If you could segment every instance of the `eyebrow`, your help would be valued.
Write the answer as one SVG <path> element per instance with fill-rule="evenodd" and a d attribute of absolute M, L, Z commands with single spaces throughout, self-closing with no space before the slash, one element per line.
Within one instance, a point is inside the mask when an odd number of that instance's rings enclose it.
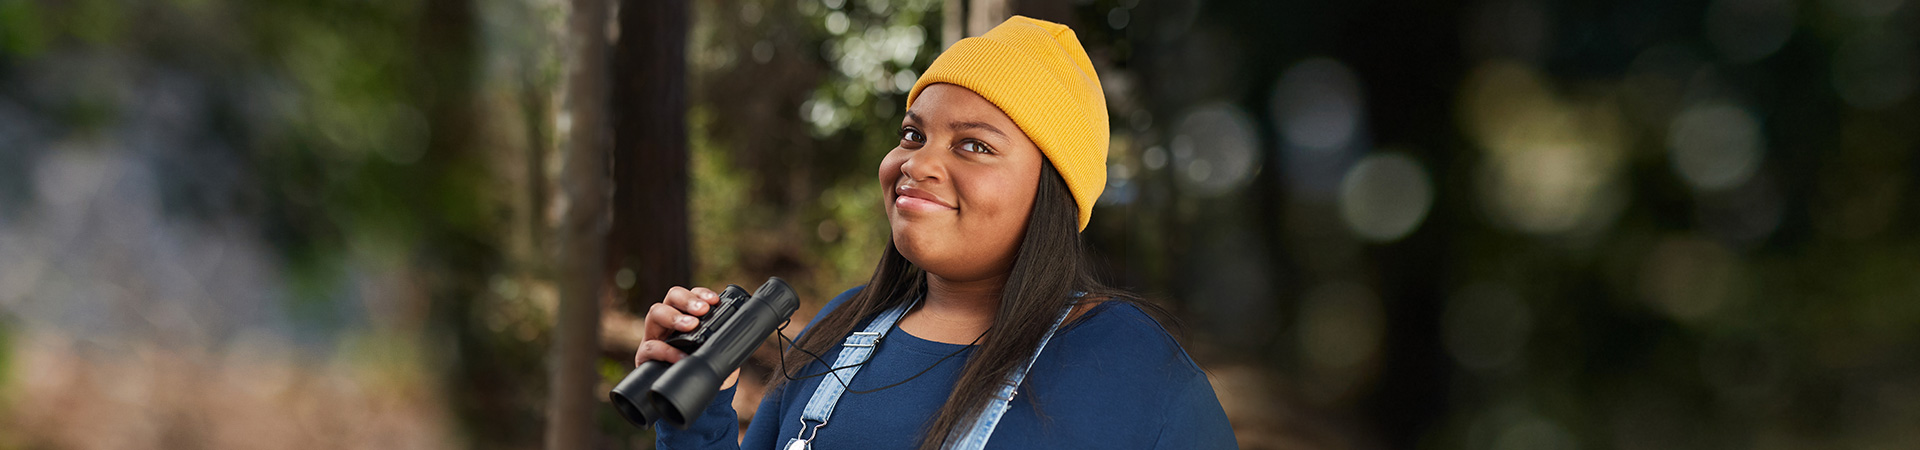
<path fill-rule="evenodd" d="M 982 122 L 970 121 L 964 122 L 957 122 L 950 124 L 950 128 L 956 132 L 971 129 L 980 129 L 998 135 L 1003 139 L 1007 138 L 1006 134 L 992 125 Z"/>
<path fill-rule="evenodd" d="M 999 136 L 1003 139 L 1008 139 L 1007 134 L 998 128 L 988 123 L 976 121 L 963 121 L 949 124 L 950 129 L 957 132 L 966 130 L 977 129 L 992 133 Z M 910 122 L 922 122 L 922 118 L 911 110 L 905 113 Z"/>

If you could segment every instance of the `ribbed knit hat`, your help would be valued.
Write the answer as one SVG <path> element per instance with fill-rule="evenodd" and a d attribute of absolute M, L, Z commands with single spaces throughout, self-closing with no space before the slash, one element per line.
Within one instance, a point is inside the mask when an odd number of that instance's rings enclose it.
<path fill-rule="evenodd" d="M 963 39 L 942 53 L 912 87 L 907 100 L 908 109 L 923 88 L 935 83 L 948 83 L 967 88 L 999 107 L 1039 148 L 1064 179 L 1078 207 L 1079 229 L 1084 230 L 1089 222 L 1093 206 L 1105 187 L 1110 124 L 1101 86 L 1092 64 L 1073 31 L 1064 25 L 1016 15 L 981 36 Z"/>

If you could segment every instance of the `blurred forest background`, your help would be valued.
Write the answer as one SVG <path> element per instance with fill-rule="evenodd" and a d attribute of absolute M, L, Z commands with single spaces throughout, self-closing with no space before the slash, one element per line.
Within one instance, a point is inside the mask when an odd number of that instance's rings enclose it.
<path fill-rule="evenodd" d="M 1109 185 L 1085 234 L 1114 280 L 1175 311 L 1183 343 L 1209 373 L 1245 449 L 1897 449 L 1920 443 L 1920 29 L 1920 5 L 1904 0 L 1461 1 L 993 0 L 0 0 L 0 449 L 351 448 L 650 448 L 652 435 L 618 420 L 603 395 L 630 367 L 639 313 L 673 284 L 753 286 L 777 274 L 803 291 L 802 321 L 835 293 L 866 280 L 887 235 L 873 167 L 894 144 L 906 90 L 944 46 L 1017 13 L 1072 25 L 1097 65 L 1114 120 Z M 736 405 L 749 416 L 765 366 L 755 366 Z"/>

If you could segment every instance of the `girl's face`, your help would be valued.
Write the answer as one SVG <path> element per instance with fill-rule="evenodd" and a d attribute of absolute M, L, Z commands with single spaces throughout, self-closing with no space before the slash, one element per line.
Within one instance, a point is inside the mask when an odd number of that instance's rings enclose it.
<path fill-rule="evenodd" d="M 908 259 L 927 272 L 950 281 L 977 281 L 1006 274 L 1010 270 L 1034 202 L 1043 155 L 1006 114 L 980 95 L 960 86 L 944 83 L 927 86 L 916 99 L 900 129 L 900 144 L 881 161 L 878 174 L 895 247 Z"/>

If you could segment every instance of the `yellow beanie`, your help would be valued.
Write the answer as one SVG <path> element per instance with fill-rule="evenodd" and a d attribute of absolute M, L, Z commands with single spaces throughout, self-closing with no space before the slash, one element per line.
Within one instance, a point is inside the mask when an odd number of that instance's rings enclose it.
<path fill-rule="evenodd" d="M 1107 109 L 1097 74 L 1073 31 L 1064 25 L 1016 15 L 981 36 L 961 40 L 942 53 L 912 87 L 907 100 L 909 110 L 918 93 L 933 83 L 948 83 L 967 88 L 1001 108 L 1039 148 L 1064 179 L 1079 209 L 1079 230 L 1084 230 L 1089 222 L 1093 206 L 1105 187 L 1109 134 Z"/>

